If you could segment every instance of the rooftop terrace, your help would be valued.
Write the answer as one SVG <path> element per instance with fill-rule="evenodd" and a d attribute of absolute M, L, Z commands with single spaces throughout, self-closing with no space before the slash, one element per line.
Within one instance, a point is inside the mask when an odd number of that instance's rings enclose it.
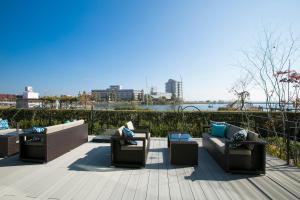
<path fill-rule="evenodd" d="M 217 199 L 223 200 L 230 199 L 300 199 L 300 169 L 288 166 L 286 166 L 284 161 L 271 157 L 267 157 L 267 170 L 266 175 L 262 176 L 237 175 L 225 173 L 214 161 L 206 151 L 201 146 L 201 139 L 196 139 L 199 143 L 199 163 L 198 167 L 176 167 L 169 164 L 167 142 L 165 138 L 152 138 L 150 151 L 148 157 L 146 168 L 138 169 L 126 169 L 110 167 L 110 144 L 93 143 L 89 142 L 58 158 L 46 164 L 38 164 L 24 163 L 18 160 L 18 156 L 14 156 L 7 159 L 0 159 L 0 199 L 99 199 L 103 200 L 108 199 Z"/>

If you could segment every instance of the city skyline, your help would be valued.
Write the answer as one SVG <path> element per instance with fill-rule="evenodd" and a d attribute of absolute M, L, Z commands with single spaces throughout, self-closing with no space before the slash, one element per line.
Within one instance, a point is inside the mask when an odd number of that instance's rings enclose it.
<path fill-rule="evenodd" d="M 159 91 L 164 91 L 164 84 L 168 79 L 183 80 L 184 100 L 230 100 L 235 98 L 229 91 L 235 80 L 239 78 L 241 71 L 236 65 L 241 56 L 241 50 L 250 49 L 255 45 L 265 27 L 284 34 L 291 29 L 296 36 L 300 36 L 299 12 L 300 2 L 291 0 L 287 2 L 277 1 L 256 1 L 207 2 L 203 1 L 192 1 L 188 3 L 181 1 L 156 1 L 146 2 L 136 1 L 126 2 L 122 1 L 110 2 L 93 1 L 85 2 L 72 2 L 71 8 L 68 1 L 28 1 L 24 2 L 8 1 L 0 1 L 0 26 L 5 28 L 0 29 L 0 62 L 1 76 L 0 93 L 10 93 L 17 94 L 22 92 L 25 86 L 30 85 L 42 95 L 56 95 L 63 94 L 76 95 L 80 91 L 90 91 L 95 88 L 104 88 L 113 84 L 123 85 L 127 88 L 145 89 L 156 86 Z M 263 95 L 254 88 L 250 90 L 250 100 L 255 101 L 264 100 Z M 294 62 L 293 68 L 300 70 L 299 59 Z"/>

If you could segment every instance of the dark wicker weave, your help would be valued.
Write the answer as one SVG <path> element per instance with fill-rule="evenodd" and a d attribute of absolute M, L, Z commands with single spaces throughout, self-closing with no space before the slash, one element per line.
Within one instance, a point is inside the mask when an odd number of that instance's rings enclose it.
<path fill-rule="evenodd" d="M 148 133 L 144 133 L 147 137 L 134 137 L 133 140 L 138 141 L 142 141 L 143 144 L 142 147 L 136 147 L 133 145 L 126 145 L 123 137 L 115 135 L 111 137 L 111 159 L 112 165 L 116 166 L 127 167 L 145 167 L 146 162 L 149 149 L 150 145 L 150 138 L 151 137 L 147 138 L 150 134 Z M 123 148 L 129 146 L 133 148 L 129 148 L 123 149 Z"/>
<path fill-rule="evenodd" d="M 19 143 L 17 142 L 19 138 L 17 134 L 8 134 L 4 135 L 0 135 L 0 157 L 7 157 L 18 153 L 19 151 Z"/>
<path fill-rule="evenodd" d="M 210 139 L 213 138 L 210 134 L 206 133 L 203 134 L 203 146 L 226 172 L 236 173 L 257 174 L 265 174 L 266 156 L 266 142 L 258 138 L 252 140 L 248 138 L 246 141 L 238 142 L 244 146 L 235 149 L 231 149 L 229 144 L 233 142 L 231 141 L 229 136 L 233 134 L 232 130 L 238 131 L 242 129 L 242 128 L 228 124 L 227 125 L 233 127 L 226 131 L 226 136 L 223 140 L 225 144 L 222 148 L 225 148 L 220 151 L 220 147 Z M 252 136 L 257 133 L 249 132 L 248 131 L 248 135 Z M 246 154 L 242 152 L 251 152 Z M 249 145 L 252 146 L 250 149 L 248 147 Z"/>
<path fill-rule="evenodd" d="M 195 141 L 171 141 L 170 144 L 170 148 L 169 150 L 170 154 L 170 158 L 171 164 L 176 165 L 198 165 L 198 143 Z"/>
<path fill-rule="evenodd" d="M 65 129 L 55 132 L 47 134 L 36 134 L 28 133 L 20 134 L 20 159 L 24 161 L 42 162 L 48 162 L 58 157 L 88 141 L 88 124 L 84 124 Z"/>

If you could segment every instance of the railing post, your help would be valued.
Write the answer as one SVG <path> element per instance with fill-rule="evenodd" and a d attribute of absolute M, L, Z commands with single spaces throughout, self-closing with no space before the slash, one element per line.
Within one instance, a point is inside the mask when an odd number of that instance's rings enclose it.
<path fill-rule="evenodd" d="M 91 111 L 90 120 L 91 124 L 90 128 L 91 126 L 90 134 L 93 135 L 94 121 L 94 114 L 93 109 L 94 111 L 93 103 L 91 106 Z"/>
<path fill-rule="evenodd" d="M 287 165 L 290 165 L 290 135 L 291 127 L 287 124 L 289 123 L 287 120 L 286 125 L 286 143 L 287 155 L 286 157 Z"/>

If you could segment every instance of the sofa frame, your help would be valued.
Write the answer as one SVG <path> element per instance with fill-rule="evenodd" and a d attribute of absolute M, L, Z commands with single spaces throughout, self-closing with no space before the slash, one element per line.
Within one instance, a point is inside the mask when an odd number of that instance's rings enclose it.
<path fill-rule="evenodd" d="M 20 151 L 20 160 L 27 161 L 43 163 L 48 162 L 58 157 L 88 141 L 88 124 L 82 124 L 80 125 L 65 129 L 50 133 L 43 134 L 33 133 L 24 133 L 19 135 Z"/>
<path fill-rule="evenodd" d="M 233 173 L 252 174 L 265 174 L 266 170 L 265 171 L 266 161 L 266 142 L 258 138 L 256 141 L 249 141 L 249 140 L 238 142 L 239 144 L 244 145 L 254 145 L 251 151 L 251 155 L 246 155 L 230 154 L 230 145 L 234 142 L 226 137 L 225 142 L 225 148 L 224 153 L 220 152 L 209 139 L 210 135 L 206 133 L 203 136 L 203 146 L 220 166 L 227 172 Z M 209 128 L 209 126 L 203 128 Z M 232 124 L 227 124 L 230 125 Z"/>

